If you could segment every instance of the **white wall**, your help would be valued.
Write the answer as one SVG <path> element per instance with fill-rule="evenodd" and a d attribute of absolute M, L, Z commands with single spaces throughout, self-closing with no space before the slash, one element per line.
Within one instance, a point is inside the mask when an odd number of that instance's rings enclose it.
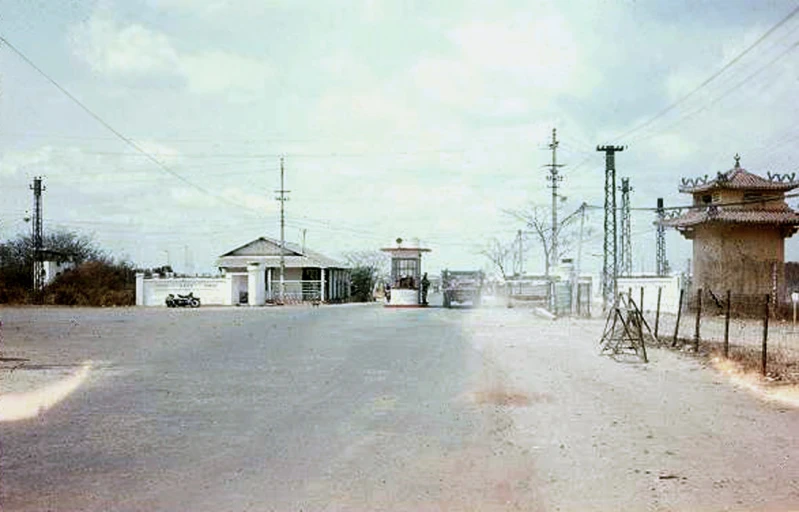
<path fill-rule="evenodd" d="M 202 305 L 230 305 L 234 303 L 233 299 L 238 300 L 238 293 L 233 297 L 233 275 L 219 278 L 157 278 L 145 279 L 140 273 L 137 277 L 137 293 L 136 304 L 146 306 L 165 306 L 165 298 L 169 293 L 185 295 L 191 292 L 196 297 L 200 298 Z"/>
<path fill-rule="evenodd" d="M 43 264 L 44 274 L 45 272 L 44 283 L 45 285 L 49 284 L 56 279 L 55 278 L 66 270 L 71 269 L 75 267 L 74 263 L 70 262 L 64 262 L 60 263 L 56 261 L 44 261 Z"/>
<path fill-rule="evenodd" d="M 662 288 L 661 297 L 661 312 L 676 314 L 677 313 L 681 284 L 681 276 L 661 277 L 644 277 L 619 277 L 617 282 L 619 293 L 626 293 L 630 288 L 632 292 L 632 297 L 636 304 L 640 301 L 640 289 L 644 288 L 644 298 L 643 311 L 655 311 L 657 307 L 657 302 L 658 288 Z"/>

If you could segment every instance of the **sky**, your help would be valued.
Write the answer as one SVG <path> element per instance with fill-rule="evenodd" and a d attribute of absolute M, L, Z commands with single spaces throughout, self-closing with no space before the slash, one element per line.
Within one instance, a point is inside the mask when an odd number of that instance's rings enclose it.
<path fill-rule="evenodd" d="M 551 205 L 547 178 L 552 128 L 557 128 L 561 218 L 588 203 L 582 251 L 583 270 L 601 270 L 605 156 L 595 150 L 600 143 L 626 146 L 616 157 L 617 179 L 630 178 L 632 208 L 652 208 L 660 196 L 668 207 L 691 203 L 678 189 L 680 178 L 710 175 L 730 169 L 738 152 L 743 167 L 756 174 L 796 172 L 797 116 L 799 13 L 759 40 L 797 7 L 795 2 L 778 0 L 650 1 L 496 1 L 116 0 L 45 2 L 1 0 L 0 34 L 11 46 L 0 43 L 0 240 L 29 231 L 33 177 L 43 177 L 44 231 L 65 229 L 92 236 L 100 247 L 143 268 L 169 264 L 179 273 L 215 272 L 215 258 L 260 236 L 280 237 L 280 157 L 285 158 L 286 238 L 335 258 L 392 245 L 397 237 L 432 249 L 423 262 L 426 270 L 492 268 L 482 251 L 493 239 L 510 245 L 523 225 L 510 212 Z M 632 210 L 633 272 L 655 270 L 655 230 L 652 211 Z M 669 231 L 666 252 L 672 268 L 683 269 L 691 255 L 690 242 Z M 525 272 L 543 272 L 543 253 L 534 235 L 526 233 L 523 254 Z M 786 259 L 799 261 L 799 235 L 786 240 Z"/>

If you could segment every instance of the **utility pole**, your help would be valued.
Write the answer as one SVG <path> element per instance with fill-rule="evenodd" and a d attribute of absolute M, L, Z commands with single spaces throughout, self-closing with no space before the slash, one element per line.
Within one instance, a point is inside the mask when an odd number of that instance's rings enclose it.
<path fill-rule="evenodd" d="M 552 163 L 545 166 L 549 168 L 549 175 L 547 179 L 551 184 L 547 186 L 552 189 L 552 219 L 551 230 L 550 259 L 549 266 L 553 268 L 558 264 L 558 220 L 557 211 L 558 189 L 559 183 L 563 178 L 558 173 L 558 168 L 564 166 L 561 164 L 557 164 L 556 152 L 559 142 L 556 137 L 556 128 L 552 128 L 552 141 L 548 146 L 552 153 Z"/>
<path fill-rule="evenodd" d="M 630 208 L 630 193 L 633 189 L 629 186 L 629 178 L 621 178 L 622 185 L 619 190 L 622 192 L 621 221 L 621 240 L 620 275 L 629 277 L 632 273 L 631 229 Z"/>
<path fill-rule="evenodd" d="M 279 195 L 275 198 L 280 202 L 280 259 L 279 292 L 279 303 L 284 304 L 285 288 L 285 203 L 288 199 L 285 195 L 291 191 L 285 189 L 284 182 L 284 157 L 280 157 L 280 189 L 276 191 Z"/>
<path fill-rule="evenodd" d="M 518 274 L 521 278 L 524 272 L 523 265 L 523 236 L 522 231 L 520 228 L 517 233 L 518 255 Z"/>
<path fill-rule="evenodd" d="M 304 228 L 301 230 L 302 234 L 302 251 L 303 255 L 305 253 L 306 239 L 306 235 L 307 229 Z"/>
<path fill-rule="evenodd" d="M 581 269 L 581 263 L 585 216 L 587 205 L 587 203 L 583 202 L 580 207 L 580 212 L 581 216 L 578 242 L 577 255 L 574 272 L 574 281 L 572 289 L 572 313 L 576 315 L 580 315 L 580 311 L 577 308 L 577 303 L 579 295 L 579 284 Z M 590 296 L 588 298 L 590 301 Z"/>
<path fill-rule="evenodd" d="M 37 303 L 40 294 L 44 287 L 43 243 L 42 198 L 42 193 L 45 188 L 42 184 L 42 177 L 36 177 L 30 187 L 33 190 L 34 200 L 32 233 L 34 254 L 33 271 L 33 290 L 36 296 Z"/>
<path fill-rule="evenodd" d="M 614 303 L 617 292 L 618 263 L 617 256 L 618 241 L 617 237 L 616 194 L 616 183 L 615 152 L 624 151 L 624 146 L 597 146 L 597 151 L 604 152 L 606 156 L 604 217 L 603 266 L 602 282 L 603 300 L 603 310 L 607 310 Z"/>
<path fill-rule="evenodd" d="M 668 263 L 666 259 L 665 232 L 665 228 L 663 222 L 665 219 L 665 211 L 663 198 L 657 198 L 657 217 L 656 248 L 656 272 L 658 276 L 665 276 L 668 272 Z"/>

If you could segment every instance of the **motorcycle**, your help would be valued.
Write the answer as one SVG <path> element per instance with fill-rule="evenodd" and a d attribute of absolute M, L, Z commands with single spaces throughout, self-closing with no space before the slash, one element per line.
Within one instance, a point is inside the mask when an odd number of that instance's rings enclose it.
<path fill-rule="evenodd" d="M 194 297 L 192 291 L 187 295 L 183 295 L 179 294 L 176 296 L 170 293 L 166 298 L 165 301 L 167 307 L 187 307 L 196 308 L 200 307 L 201 303 L 199 297 Z"/>

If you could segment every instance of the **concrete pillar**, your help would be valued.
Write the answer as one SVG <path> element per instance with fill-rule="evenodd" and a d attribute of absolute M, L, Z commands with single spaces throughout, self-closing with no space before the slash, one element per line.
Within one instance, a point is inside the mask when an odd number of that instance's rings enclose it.
<path fill-rule="evenodd" d="M 263 267 L 257 263 L 252 263 L 247 266 L 248 274 L 248 304 L 251 306 L 261 306 L 265 304 L 265 273 Z"/>
<path fill-rule="evenodd" d="M 337 270 L 333 269 L 335 270 L 331 270 L 332 276 L 332 284 L 331 299 L 335 300 L 338 299 L 338 274 Z"/>
<path fill-rule="evenodd" d="M 238 299 L 235 292 L 234 287 L 234 282 L 232 274 L 227 273 L 224 275 L 225 281 L 225 288 L 226 292 L 223 304 L 226 305 L 233 305 L 237 303 Z"/>
<path fill-rule="evenodd" d="M 138 272 L 135 274 L 136 282 L 136 306 L 144 306 L 144 273 Z"/>
<path fill-rule="evenodd" d="M 325 295 L 326 279 L 325 281 L 326 273 L 326 269 L 322 268 L 320 269 L 321 273 L 320 294 L 320 300 L 324 302 L 326 299 Z"/>
<path fill-rule="evenodd" d="M 274 298 L 273 289 L 273 269 L 274 268 L 270 267 L 266 269 L 267 287 L 268 296 L 269 300 Z"/>

